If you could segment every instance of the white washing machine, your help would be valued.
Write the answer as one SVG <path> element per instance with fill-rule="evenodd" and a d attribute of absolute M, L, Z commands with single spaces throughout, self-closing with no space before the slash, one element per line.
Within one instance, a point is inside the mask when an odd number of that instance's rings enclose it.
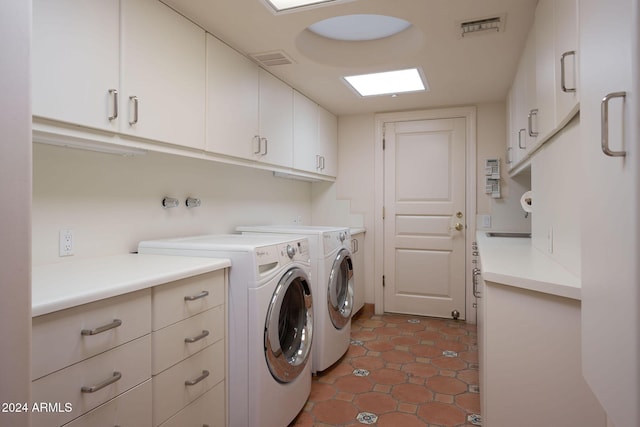
<path fill-rule="evenodd" d="M 353 265 L 351 255 L 351 237 L 349 228 L 339 227 L 292 225 L 272 225 L 270 226 L 247 226 L 237 227 L 237 231 L 257 235 L 267 233 L 284 236 L 295 235 L 308 238 L 311 257 L 311 279 L 314 298 L 314 334 L 312 368 L 313 373 L 325 370 L 341 358 L 347 350 L 350 344 L 351 318 L 353 307 Z"/>
<path fill-rule="evenodd" d="M 311 384 L 311 346 L 314 333 L 312 294 L 310 279 L 310 253 L 307 239 L 293 237 L 230 235 L 209 235 L 193 237 L 140 242 L 138 251 L 142 253 L 224 258 L 230 259 L 228 313 L 228 372 L 227 381 L 229 393 L 229 427 L 245 427 L 249 426 L 276 427 L 287 426 L 303 408 L 310 394 Z"/>

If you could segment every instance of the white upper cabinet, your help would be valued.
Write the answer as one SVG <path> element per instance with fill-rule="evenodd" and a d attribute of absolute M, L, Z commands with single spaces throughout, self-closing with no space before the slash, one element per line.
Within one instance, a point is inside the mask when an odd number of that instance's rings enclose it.
<path fill-rule="evenodd" d="M 246 159 L 251 159 L 260 152 L 259 141 L 259 69 L 255 64 L 210 34 L 206 34 L 207 56 L 207 85 L 206 151 Z"/>
<path fill-rule="evenodd" d="M 288 167 L 293 166 L 293 89 L 264 70 L 260 68 L 259 73 L 259 133 L 260 137 L 259 152 L 257 156 L 258 160 L 269 164 Z"/>
<path fill-rule="evenodd" d="M 555 68 L 556 96 L 556 122 L 562 125 L 569 121 L 579 109 L 579 93 L 578 89 L 579 79 L 578 56 L 578 0 L 554 0 L 555 20 L 555 58 L 556 64 Z"/>
<path fill-rule="evenodd" d="M 204 149 L 205 61 L 205 35 L 204 31 L 156 0 L 97 0 L 80 2 L 68 0 L 35 0 L 33 10 L 33 115 L 83 126 L 116 132 L 192 148 Z"/>
<path fill-rule="evenodd" d="M 32 109 L 35 116 L 106 130 L 117 131 L 119 125 L 116 93 L 120 88 L 119 67 L 120 37 L 119 14 L 119 0 L 95 0 L 91 1 L 59 0 L 33 0 L 32 65 Z"/>
<path fill-rule="evenodd" d="M 556 97 L 554 36 L 555 32 L 554 7 L 555 0 L 540 0 L 536 8 L 534 25 L 535 29 L 535 62 L 536 92 L 535 131 L 541 139 L 550 134 L 555 127 L 556 116 L 555 109 Z"/>
<path fill-rule="evenodd" d="M 205 31 L 156 0 L 122 1 L 122 105 L 127 106 L 122 110 L 121 132 L 137 136 L 195 148 L 204 149 L 205 117 Z"/>
<path fill-rule="evenodd" d="M 639 0 L 579 0 L 580 58 L 580 159 L 582 167 L 581 253 L 582 257 L 582 364 L 584 377 L 605 409 L 612 426 L 640 426 L 640 324 L 639 317 L 640 295 L 640 269 L 637 262 L 640 257 L 640 167 L 639 77 L 640 61 L 638 49 L 639 31 Z"/>
<path fill-rule="evenodd" d="M 293 163 L 293 89 L 267 72 L 261 69 L 250 60 L 211 35 L 207 34 L 207 151 L 214 153 L 280 166 L 291 167 Z"/>
<path fill-rule="evenodd" d="M 317 158 L 318 134 L 318 106 L 315 102 L 298 92 L 294 90 L 294 125 L 293 129 L 294 141 L 294 154 L 293 165 L 295 169 L 311 172 L 317 172 L 319 162 Z"/>
<path fill-rule="evenodd" d="M 321 107 L 318 107 L 318 129 L 319 133 L 318 140 L 318 154 L 320 157 L 320 165 L 319 172 L 324 175 L 335 177 L 338 169 L 337 160 L 337 154 L 338 150 L 337 141 L 338 136 L 337 123 L 337 117 L 333 114 Z"/>
<path fill-rule="evenodd" d="M 337 176 L 337 117 L 303 95 L 294 91 L 294 168 L 300 170 L 332 177 Z"/>

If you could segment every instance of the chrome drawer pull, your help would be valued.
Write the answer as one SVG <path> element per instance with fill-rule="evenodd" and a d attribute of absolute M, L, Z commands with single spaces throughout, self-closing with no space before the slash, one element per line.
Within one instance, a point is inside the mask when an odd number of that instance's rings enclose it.
<path fill-rule="evenodd" d="M 90 387 L 84 386 L 80 389 L 82 393 L 93 393 L 102 389 L 116 382 L 122 378 L 122 374 L 117 371 L 113 373 L 112 377 L 98 384 L 94 385 Z"/>
<path fill-rule="evenodd" d="M 134 109 L 133 120 L 129 121 L 129 125 L 132 126 L 138 123 L 139 115 L 139 98 L 136 96 L 130 96 L 129 99 L 134 102 L 133 103 Z"/>
<path fill-rule="evenodd" d="M 114 319 L 112 323 L 105 325 L 92 329 L 85 329 L 81 330 L 81 335 L 85 336 L 89 336 L 96 335 L 109 330 L 112 329 L 116 328 L 122 325 L 122 321 L 119 319 Z"/>
<path fill-rule="evenodd" d="M 604 154 L 611 157 L 622 157 L 626 156 L 626 151 L 612 151 L 609 147 L 609 116 L 608 111 L 609 101 L 613 98 L 626 98 L 626 92 L 615 92 L 607 94 L 602 100 L 601 105 L 601 148 Z"/>
<path fill-rule="evenodd" d="M 108 93 L 113 96 L 113 115 L 109 116 L 108 119 L 110 121 L 115 120 L 118 116 L 118 91 L 115 89 L 109 89 Z"/>
<path fill-rule="evenodd" d="M 185 381 L 185 385 L 190 386 L 196 385 L 197 384 L 206 378 L 210 375 L 209 371 L 205 370 L 203 370 L 202 373 L 202 375 L 195 379 L 191 380 L 187 380 Z"/>
<path fill-rule="evenodd" d="M 208 336 L 209 335 L 209 331 L 207 330 L 203 330 L 202 333 L 194 337 L 184 339 L 185 343 L 194 343 Z"/>
<path fill-rule="evenodd" d="M 190 296 L 185 296 L 184 299 L 186 301 L 192 301 L 203 298 L 209 295 L 209 292 L 205 290 L 196 295 Z"/>

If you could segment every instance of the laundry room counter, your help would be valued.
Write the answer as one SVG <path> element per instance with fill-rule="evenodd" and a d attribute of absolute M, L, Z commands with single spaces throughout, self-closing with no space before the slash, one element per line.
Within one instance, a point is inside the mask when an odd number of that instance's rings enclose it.
<path fill-rule="evenodd" d="M 581 280 L 545 254 L 532 246 L 530 238 L 508 237 L 488 237 L 484 231 L 478 231 L 476 238 L 480 253 L 482 278 L 486 281 L 578 300 L 581 300 Z"/>
<path fill-rule="evenodd" d="M 37 316 L 151 287 L 173 281 L 226 268 L 231 266 L 230 260 L 226 259 L 137 254 L 124 254 L 112 256 L 77 260 L 34 267 L 32 271 L 32 316 Z"/>

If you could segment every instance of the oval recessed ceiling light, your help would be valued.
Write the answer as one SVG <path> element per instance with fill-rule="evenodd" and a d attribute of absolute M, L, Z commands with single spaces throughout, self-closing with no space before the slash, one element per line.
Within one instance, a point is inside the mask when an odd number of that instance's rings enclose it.
<path fill-rule="evenodd" d="M 308 27 L 310 31 L 318 35 L 331 39 L 345 41 L 363 41 L 374 40 L 388 37 L 399 33 L 411 26 L 411 23 L 402 19 L 383 15 L 363 14 L 354 14 L 329 18 L 315 23 Z"/>

